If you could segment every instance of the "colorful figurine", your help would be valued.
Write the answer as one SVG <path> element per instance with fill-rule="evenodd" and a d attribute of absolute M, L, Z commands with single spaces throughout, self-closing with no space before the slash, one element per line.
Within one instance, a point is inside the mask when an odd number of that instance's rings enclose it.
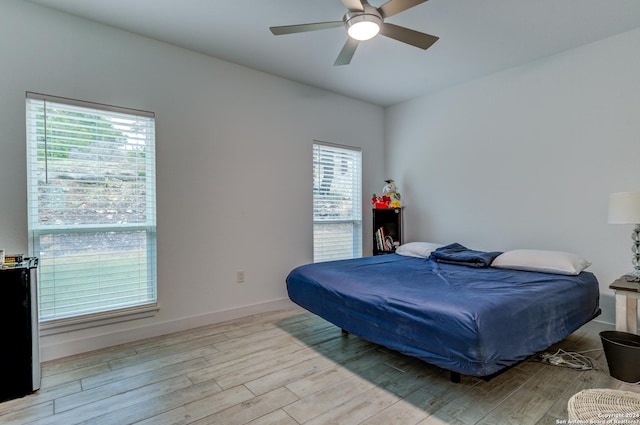
<path fill-rule="evenodd" d="M 388 208 L 389 204 L 391 200 L 388 196 L 379 196 L 374 193 L 372 196 L 372 205 L 374 205 L 374 208 Z"/>
<path fill-rule="evenodd" d="M 383 195 L 390 197 L 390 203 L 388 204 L 388 208 L 400 208 L 401 206 L 400 200 L 401 196 L 396 187 L 394 180 L 390 179 L 385 180 L 386 184 L 382 189 Z"/>

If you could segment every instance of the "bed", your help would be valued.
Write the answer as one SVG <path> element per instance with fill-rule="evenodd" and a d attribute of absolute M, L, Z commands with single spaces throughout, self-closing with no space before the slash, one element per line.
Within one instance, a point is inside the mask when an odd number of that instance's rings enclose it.
<path fill-rule="evenodd" d="M 488 264 L 476 267 L 440 261 L 431 255 L 426 258 L 395 254 L 303 265 L 292 270 L 286 280 L 288 295 L 293 302 L 341 328 L 370 341 L 451 371 L 452 380 L 459 380 L 461 374 L 480 377 L 488 377 L 543 350 L 560 341 L 599 314 L 599 292 L 597 278 L 591 273 L 584 271 L 568 274 L 492 267 Z"/>

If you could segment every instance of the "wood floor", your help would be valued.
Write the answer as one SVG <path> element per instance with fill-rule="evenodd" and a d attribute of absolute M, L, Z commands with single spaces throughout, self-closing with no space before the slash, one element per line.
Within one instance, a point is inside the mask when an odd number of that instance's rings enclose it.
<path fill-rule="evenodd" d="M 597 350 L 587 354 L 597 359 L 600 370 L 577 371 L 527 360 L 488 381 L 465 376 L 458 385 L 450 382 L 448 373 L 438 368 L 369 343 L 353 335 L 343 336 L 338 328 L 298 307 L 263 314 L 49 362 L 42 366 L 42 389 L 23 398 L 0 403 L 0 424 L 92 424 L 224 424 L 288 425 L 293 424 L 370 424 L 391 425 L 414 424 L 554 424 L 567 419 L 566 404 L 571 395 L 585 388 L 617 388 L 640 392 L 640 388 L 614 379 L 608 375 L 598 333 L 611 327 L 591 322 L 554 347 L 572 351 Z"/>

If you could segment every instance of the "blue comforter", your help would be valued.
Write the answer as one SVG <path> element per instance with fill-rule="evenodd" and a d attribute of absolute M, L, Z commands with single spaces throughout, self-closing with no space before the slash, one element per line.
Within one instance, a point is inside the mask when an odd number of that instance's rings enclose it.
<path fill-rule="evenodd" d="M 455 372 L 476 376 L 487 376 L 528 357 L 563 339 L 595 316 L 599 310 L 599 295 L 598 282 L 593 274 L 586 272 L 571 276 L 490 268 L 473 268 L 437 262 L 432 260 L 391 254 L 380 256 L 305 265 L 292 270 L 286 280 L 288 293 L 292 301 L 344 329 L 368 340 Z"/>

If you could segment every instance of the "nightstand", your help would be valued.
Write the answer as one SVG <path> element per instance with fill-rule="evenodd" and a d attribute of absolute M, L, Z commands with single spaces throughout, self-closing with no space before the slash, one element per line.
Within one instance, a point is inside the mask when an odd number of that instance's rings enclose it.
<path fill-rule="evenodd" d="M 615 311 L 616 330 L 629 333 L 638 334 L 637 304 L 640 297 L 640 282 L 628 281 L 623 275 L 608 286 L 615 291 L 616 313 Z"/>

